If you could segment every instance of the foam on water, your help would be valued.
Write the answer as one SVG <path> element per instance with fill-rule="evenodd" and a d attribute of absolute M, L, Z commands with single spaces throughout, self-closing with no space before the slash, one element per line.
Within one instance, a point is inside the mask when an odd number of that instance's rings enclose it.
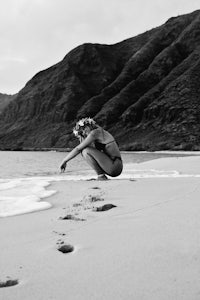
<path fill-rule="evenodd" d="M 45 178 L 42 180 L 39 178 L 20 178 L 18 179 L 12 179 L 0 180 L 0 217 L 4 217 L 22 214 L 50 208 L 51 204 L 44 201 L 39 201 L 42 199 L 53 195 L 57 191 L 49 190 L 44 189 L 50 184 Z"/>

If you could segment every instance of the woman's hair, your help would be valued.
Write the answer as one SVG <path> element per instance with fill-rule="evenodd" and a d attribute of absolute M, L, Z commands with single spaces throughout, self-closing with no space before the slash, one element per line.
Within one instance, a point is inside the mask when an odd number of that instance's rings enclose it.
<path fill-rule="evenodd" d="M 98 126 L 95 121 L 91 118 L 89 117 L 85 117 L 87 118 L 83 118 L 78 121 L 73 129 L 73 133 L 75 136 L 79 138 L 79 137 L 83 137 L 83 132 L 86 127 L 88 127 L 92 130 L 98 128 Z"/>

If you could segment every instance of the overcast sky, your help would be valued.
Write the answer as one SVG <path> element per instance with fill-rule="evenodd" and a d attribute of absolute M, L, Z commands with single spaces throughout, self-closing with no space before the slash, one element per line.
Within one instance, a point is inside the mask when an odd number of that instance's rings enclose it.
<path fill-rule="evenodd" d="M 62 60 L 65 55 L 73 48 L 85 42 L 111 44 L 115 43 L 134 36 L 145 31 L 162 24 L 170 17 L 188 13 L 200 8 L 200 0 L 0 0 L 0 93 L 4 93 L 13 94 L 17 92 L 38 72 Z"/>

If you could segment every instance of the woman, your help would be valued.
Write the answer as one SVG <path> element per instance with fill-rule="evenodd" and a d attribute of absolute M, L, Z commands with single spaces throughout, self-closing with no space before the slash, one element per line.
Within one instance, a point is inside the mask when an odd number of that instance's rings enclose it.
<path fill-rule="evenodd" d="M 121 174 L 123 167 L 123 165 L 119 149 L 115 140 L 113 136 L 108 132 L 101 127 L 97 125 L 93 119 L 89 118 L 84 118 L 77 122 L 73 130 L 74 135 L 79 138 L 80 144 L 71 151 L 65 158 L 60 166 L 61 172 L 65 172 L 66 165 L 69 161 L 75 157 L 80 153 L 82 153 L 82 155 L 86 160 L 90 166 L 94 169 L 97 174 L 97 180 L 107 180 L 106 174 L 112 177 L 115 177 Z"/>

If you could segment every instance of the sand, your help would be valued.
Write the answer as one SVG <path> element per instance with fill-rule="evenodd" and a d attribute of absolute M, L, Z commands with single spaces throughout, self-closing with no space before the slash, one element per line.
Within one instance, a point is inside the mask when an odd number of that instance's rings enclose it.
<path fill-rule="evenodd" d="M 19 280 L 17 285 L 0 288 L 0 300 L 31 300 L 98 299 L 165 300 L 174 299 L 187 300 L 200 299 L 200 285 L 199 281 L 200 269 L 200 177 L 181 177 L 179 178 L 144 178 L 132 180 L 111 180 L 103 182 L 89 181 L 55 182 L 49 188 L 58 190 L 57 194 L 47 199 L 54 207 L 44 211 L 0 219 L 0 282 L 5 282 L 11 280 Z M 165 158 L 134 165 L 137 169 L 178 170 L 183 174 L 200 174 L 200 157 L 189 157 L 185 158 Z M 97 207 L 112 204 L 107 211 L 97 211 Z M 71 250 L 68 254 L 57 250 L 62 246 Z M 72 217 L 63 219 L 67 215 Z"/>

